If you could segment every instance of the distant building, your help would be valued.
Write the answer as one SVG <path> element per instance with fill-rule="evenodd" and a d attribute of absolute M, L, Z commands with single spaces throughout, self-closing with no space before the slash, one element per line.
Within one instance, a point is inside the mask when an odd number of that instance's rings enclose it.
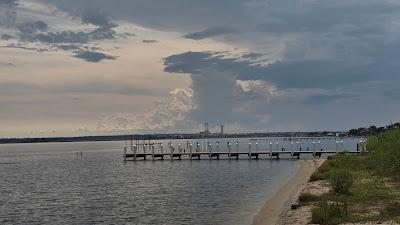
<path fill-rule="evenodd" d="M 205 135 L 209 135 L 210 134 L 209 130 L 209 126 L 208 122 L 205 122 L 204 125 L 204 131 L 202 132 L 200 132 L 200 134 Z"/>

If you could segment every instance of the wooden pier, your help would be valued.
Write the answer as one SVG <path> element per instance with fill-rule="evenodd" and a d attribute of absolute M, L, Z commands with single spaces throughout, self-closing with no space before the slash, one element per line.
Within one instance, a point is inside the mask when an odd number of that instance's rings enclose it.
<path fill-rule="evenodd" d="M 157 154 L 145 153 L 147 154 L 142 153 L 136 154 L 128 153 L 124 155 L 124 160 L 163 160 L 167 159 L 174 160 L 181 160 L 185 159 L 187 160 L 198 159 L 196 160 L 205 159 L 213 160 L 228 159 L 236 159 L 234 160 L 243 159 L 257 160 L 263 158 L 270 159 L 291 158 L 300 159 L 300 155 L 311 155 L 316 158 L 322 157 L 322 155 L 332 155 L 337 153 L 334 151 L 326 151 L 318 152 L 314 153 L 309 151 L 303 151 L 301 152 L 272 152 L 272 154 L 269 152 L 253 152 L 250 157 L 248 152 L 243 152 L 234 153 L 222 152 L 216 152 L 211 154 L 211 156 L 209 152 L 183 153 L 175 153 L 172 155 L 168 153 L 161 154 Z M 358 154 L 361 152 L 342 152 L 349 154 Z"/>
<path fill-rule="evenodd" d="M 290 149 L 282 148 L 281 147 L 278 142 L 269 142 L 269 145 L 264 142 L 263 145 L 268 147 L 261 147 L 258 142 L 248 144 L 247 150 L 243 150 L 243 148 L 239 148 L 239 142 L 226 142 L 226 149 L 220 151 L 220 142 L 218 141 L 212 145 L 210 142 L 193 144 L 188 141 L 183 144 L 173 144 L 169 142 L 165 151 L 162 143 L 154 143 L 145 141 L 141 142 L 136 140 L 134 145 L 132 140 L 131 143 L 129 153 L 127 143 L 125 144 L 123 156 L 124 160 L 167 160 L 191 160 L 195 159 L 199 160 L 203 159 L 212 160 L 217 160 L 224 159 L 231 160 L 246 159 L 250 160 L 267 159 L 279 159 L 283 158 L 294 159 L 299 159 L 303 156 L 318 158 L 324 155 L 343 154 L 341 153 L 354 154 L 359 154 L 366 150 L 366 146 L 365 142 L 358 142 L 356 150 L 352 151 L 345 151 L 343 145 L 343 141 L 336 141 L 336 150 L 326 150 L 322 148 L 321 142 L 312 142 L 312 149 L 307 148 L 307 150 L 302 149 L 299 142 L 292 141 L 287 143 Z M 231 147 L 235 145 L 235 149 Z"/>

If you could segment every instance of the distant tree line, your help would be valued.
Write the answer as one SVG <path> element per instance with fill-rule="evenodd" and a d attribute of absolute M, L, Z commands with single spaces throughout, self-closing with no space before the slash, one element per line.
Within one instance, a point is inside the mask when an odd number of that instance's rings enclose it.
<path fill-rule="evenodd" d="M 400 122 L 398 122 L 387 126 L 381 127 L 371 126 L 367 128 L 363 127 L 361 128 L 353 129 L 349 130 L 349 135 L 352 136 L 362 136 L 375 135 L 383 132 L 386 131 L 400 128 Z"/>

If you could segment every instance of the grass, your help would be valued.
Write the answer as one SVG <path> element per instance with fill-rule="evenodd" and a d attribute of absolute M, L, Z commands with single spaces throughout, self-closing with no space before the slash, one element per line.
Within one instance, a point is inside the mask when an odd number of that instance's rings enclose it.
<path fill-rule="evenodd" d="M 312 220 L 311 222 L 315 224 L 330 225 L 335 225 L 344 222 L 347 215 L 347 205 L 343 203 L 335 202 L 329 202 L 326 200 L 324 200 L 318 204 L 318 207 L 313 208 L 312 213 Z"/>
<path fill-rule="evenodd" d="M 362 222 L 373 221 L 377 222 L 390 221 L 394 221 L 400 223 L 400 130 L 399 129 L 383 133 L 369 138 L 367 144 L 368 154 L 356 156 L 347 154 L 342 154 L 331 157 L 310 177 L 310 181 L 323 180 L 329 181 L 333 191 L 322 196 L 315 196 L 307 194 L 300 195 L 299 199 L 300 205 L 314 205 L 312 216 L 312 222 L 322 224 L 338 224 L 344 222 Z"/>
<path fill-rule="evenodd" d="M 308 205 L 313 203 L 314 202 L 318 201 L 322 198 L 319 196 L 307 193 L 303 193 L 299 195 L 299 200 L 298 198 L 300 206 Z"/>

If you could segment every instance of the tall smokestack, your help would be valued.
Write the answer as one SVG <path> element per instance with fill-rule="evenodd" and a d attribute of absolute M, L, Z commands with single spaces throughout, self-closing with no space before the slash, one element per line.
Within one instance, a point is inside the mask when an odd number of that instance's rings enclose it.
<path fill-rule="evenodd" d="M 222 136 L 224 132 L 223 128 L 224 130 L 224 127 L 225 126 L 221 125 L 221 134 Z"/>

